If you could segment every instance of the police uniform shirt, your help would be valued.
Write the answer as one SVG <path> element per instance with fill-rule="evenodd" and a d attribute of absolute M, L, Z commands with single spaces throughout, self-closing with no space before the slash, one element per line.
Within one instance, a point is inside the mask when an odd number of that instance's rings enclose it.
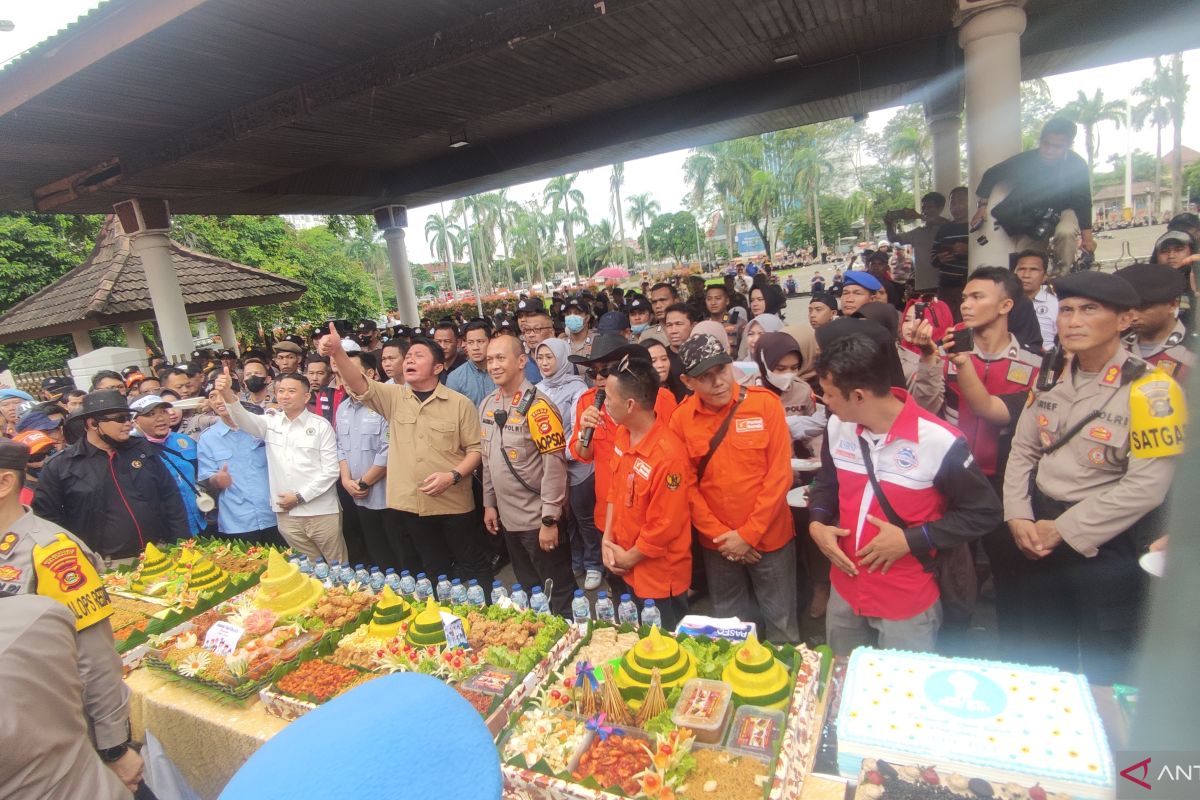
<path fill-rule="evenodd" d="M 1014 434 L 1004 482 L 1005 519 L 1035 520 L 1029 481 L 1036 470 L 1036 487 L 1049 498 L 1074 505 L 1056 519 L 1056 526 L 1065 543 L 1086 557 L 1095 556 L 1099 547 L 1134 525 L 1145 514 L 1163 504 L 1175 471 L 1175 456 L 1182 452 L 1187 413 L 1181 390 L 1172 378 L 1153 369 L 1130 381 L 1123 381 L 1123 370 L 1131 370 L 1139 364 L 1126 350 L 1120 348 L 1098 374 L 1079 373 L 1070 368 L 1057 384 L 1045 392 L 1032 391 Z M 1042 454 L 1091 413 L 1099 412 L 1065 443 L 1049 454 Z"/>
<path fill-rule="evenodd" d="M 115 747 L 127 741 L 129 734 L 129 690 L 122 680 L 122 663 L 116 652 L 109 617 L 113 611 L 100 577 L 101 565 L 96 555 L 75 536 L 26 509 L 26 513 L 0 536 L 0 597 L 38 594 L 57 600 L 69 610 L 76 625 L 79 672 L 84 681 L 83 694 L 84 709 L 93 729 L 95 745 L 100 749 Z"/>
<path fill-rule="evenodd" d="M 1188 334 L 1182 322 L 1177 320 L 1172 331 L 1164 341 L 1147 345 L 1139 341 L 1136 332 L 1130 332 L 1123 339 L 1123 344 L 1129 352 L 1141 358 L 1181 383 L 1185 381 L 1196 357 L 1188 348 Z"/>
<path fill-rule="evenodd" d="M 559 411 L 545 394 L 534 389 L 531 383 L 523 381 L 519 391 L 510 397 L 499 390 L 490 394 L 480 407 L 483 468 L 484 507 L 497 507 L 503 526 L 510 531 L 532 531 L 540 529 L 542 517 L 561 518 L 566 498 L 567 474 L 565 454 L 566 441 Z M 526 393 L 532 390 L 537 393 L 526 414 L 521 414 L 519 408 Z M 495 419 L 496 412 L 502 409 L 508 414 L 502 433 Z M 521 481 L 538 491 L 539 502 Z M 512 466 L 511 471 L 505 461 L 505 455 Z"/>

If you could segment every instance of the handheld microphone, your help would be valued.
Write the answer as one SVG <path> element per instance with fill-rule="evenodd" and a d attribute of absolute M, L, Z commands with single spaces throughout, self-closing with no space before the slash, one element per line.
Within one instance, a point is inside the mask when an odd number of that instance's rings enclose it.
<path fill-rule="evenodd" d="M 589 428 L 580 433 L 580 445 L 583 447 L 590 447 L 595 428 Z M 595 409 L 599 410 L 603 407 L 606 397 L 606 391 L 600 388 L 597 392 L 594 404 Z"/>

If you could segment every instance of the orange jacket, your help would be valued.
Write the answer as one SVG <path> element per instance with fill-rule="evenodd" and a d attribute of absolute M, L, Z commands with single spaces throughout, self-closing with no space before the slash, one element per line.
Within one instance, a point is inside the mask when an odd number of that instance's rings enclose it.
<path fill-rule="evenodd" d="M 784 546 L 796 535 L 786 496 L 792 485 L 791 440 L 780 399 L 766 388 L 747 387 L 747 396 L 737 411 L 723 439 L 709 463 L 696 491 L 689 493 L 692 524 L 700 532 L 699 542 L 708 549 L 718 549 L 713 539 L 730 530 L 736 530 L 742 539 L 761 552 L 771 552 Z M 736 393 L 728 405 L 716 411 L 707 409 L 696 394 L 686 398 L 671 417 L 670 428 L 685 444 L 694 470 L 708 451 L 711 440 L 736 399 Z"/>
<path fill-rule="evenodd" d="M 689 496 L 694 490 L 694 477 L 685 446 L 669 429 L 665 419 L 659 418 L 644 438 L 635 446 L 631 446 L 629 430 L 618 425 L 613 449 L 611 478 L 607 502 L 613 514 L 610 536 L 616 544 L 627 550 L 635 546 L 644 557 L 623 577 L 639 598 L 667 599 L 687 591 L 690 586 L 692 565 Z"/>
<path fill-rule="evenodd" d="M 618 426 L 604 408 L 600 409 L 602 424 L 596 429 L 591 442 L 592 458 L 580 457 L 578 440 L 582 430 L 578 422 L 584 410 L 594 405 L 597 388 L 593 387 L 583 393 L 577 402 L 574 429 L 568 446 L 573 457 L 582 462 L 595 462 L 595 527 L 603 533 L 609 487 L 612 471 L 612 450 L 615 434 Z M 660 388 L 655 403 L 655 411 L 659 420 L 669 420 L 677 405 L 673 395 L 666 388 Z"/>

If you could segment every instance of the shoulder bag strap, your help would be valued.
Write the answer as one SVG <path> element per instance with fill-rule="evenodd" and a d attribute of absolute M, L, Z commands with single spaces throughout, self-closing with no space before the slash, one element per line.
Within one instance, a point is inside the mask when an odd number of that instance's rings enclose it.
<path fill-rule="evenodd" d="M 866 472 L 873 489 L 875 496 L 889 521 L 901 529 L 905 529 L 907 525 L 899 516 L 883 491 L 877 479 L 873 468 L 873 464 L 870 454 L 868 443 L 860 436 L 858 438 Z"/>
<path fill-rule="evenodd" d="M 740 387 L 739 394 L 737 399 L 710 441 L 708 450 L 697 466 L 697 484 L 701 480 L 715 452 L 725 437 L 734 415 L 747 396 L 747 390 L 744 385 Z"/>

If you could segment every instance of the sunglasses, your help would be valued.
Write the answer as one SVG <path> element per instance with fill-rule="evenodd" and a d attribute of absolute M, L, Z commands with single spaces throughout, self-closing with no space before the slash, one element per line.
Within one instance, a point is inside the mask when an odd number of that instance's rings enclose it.
<path fill-rule="evenodd" d="M 632 372 L 630 365 L 630 356 L 626 355 L 615 365 L 608 365 L 586 370 L 587 376 L 592 379 L 599 377 L 605 378 L 623 372 Z"/>
<path fill-rule="evenodd" d="M 119 414 L 106 415 L 97 417 L 97 422 L 108 422 L 122 424 L 132 421 L 134 415 L 130 413 L 117 413 Z"/>

